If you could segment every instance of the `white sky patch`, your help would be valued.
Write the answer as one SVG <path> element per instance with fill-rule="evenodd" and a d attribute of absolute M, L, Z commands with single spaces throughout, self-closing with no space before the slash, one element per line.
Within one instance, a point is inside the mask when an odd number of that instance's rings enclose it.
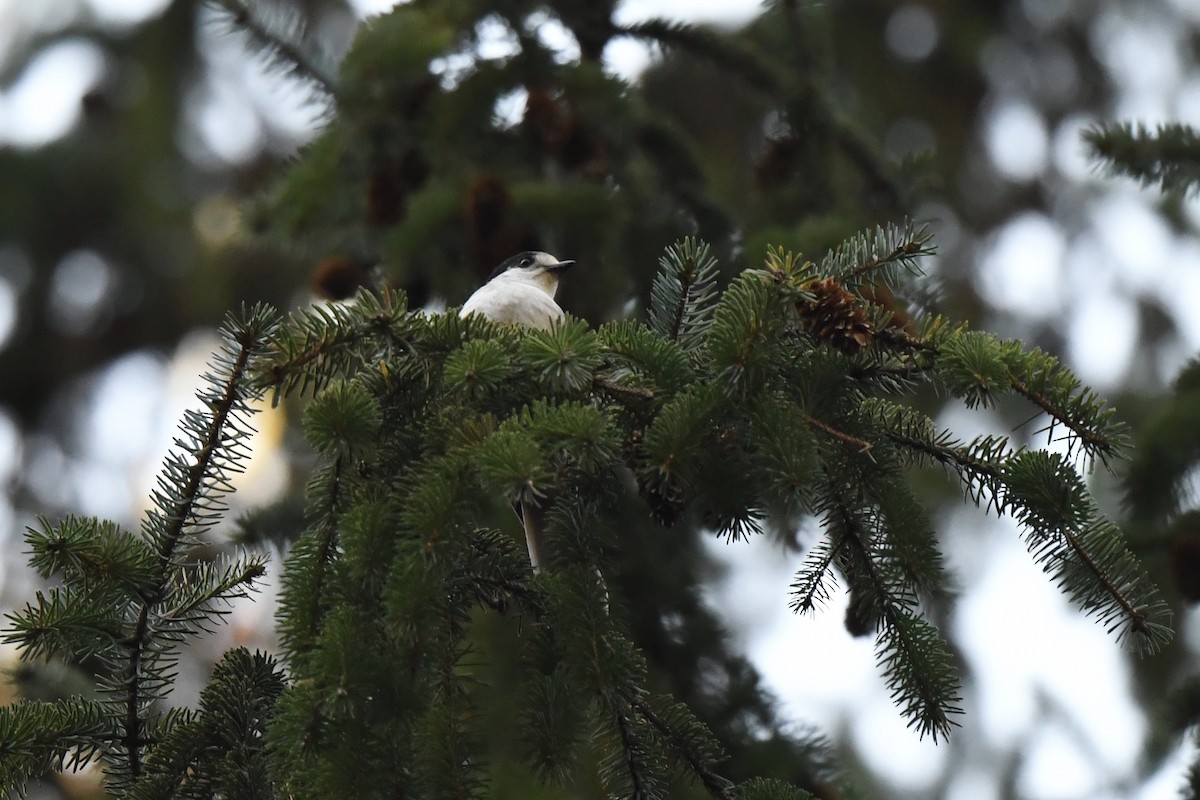
<path fill-rule="evenodd" d="M 77 489 L 74 485 L 67 458 L 63 451 L 50 437 L 43 435 L 26 436 L 25 444 L 27 456 L 21 476 L 23 482 L 33 493 L 37 504 L 44 506 L 66 506 L 75 500 Z"/>
<path fill-rule="evenodd" d="M 1114 256 L 1100 239 L 1097 231 L 1090 229 L 1074 236 L 1064 256 L 1064 278 L 1068 286 L 1077 287 L 1085 287 L 1088 292 L 1112 292 L 1118 287 L 1120 265 Z"/>
<path fill-rule="evenodd" d="M 608 73 L 629 82 L 635 81 L 650 65 L 654 59 L 654 51 L 644 43 L 629 37 L 617 37 L 608 41 L 603 52 L 603 59 Z"/>
<path fill-rule="evenodd" d="M 281 73 L 263 56 L 247 45 L 245 38 L 231 31 L 226 21 L 213 10 L 207 10 L 197 31 L 198 46 L 208 66 L 201 80 L 190 87 L 188 100 L 184 103 L 185 120 L 178 137 L 190 159 L 198 163 L 242 163 L 255 156 L 273 134 L 273 143 L 283 139 L 289 144 L 297 146 L 311 139 L 319 130 L 322 113 L 326 110 L 322 97 L 304 81 Z"/>
<path fill-rule="evenodd" d="M 127 473 L 93 461 L 73 461 L 69 463 L 70 477 L 63 480 L 69 480 L 76 493 L 74 499 L 81 514 L 116 521 L 121 524 L 132 524 L 136 517 L 131 513 L 134 506 L 134 490 Z"/>
<path fill-rule="evenodd" d="M 709 24 L 728 27 L 743 25 L 763 12 L 763 3 L 755 0 L 628 0 L 616 9 L 613 19 L 617 25 L 629 25 L 653 19 L 663 19 L 699 24 Z M 609 41 L 605 48 L 603 58 L 609 73 L 627 81 L 635 81 L 655 59 L 654 49 L 645 42 L 626 37 L 617 37 Z"/>
<path fill-rule="evenodd" d="M 502 18 L 492 15 L 480 20 L 475 29 L 476 45 L 469 45 L 432 60 L 429 65 L 430 73 L 439 77 L 443 90 L 451 91 L 473 72 L 478 61 L 501 60 L 509 58 L 520 52 L 520 43 L 516 34 Z"/>
<path fill-rule="evenodd" d="M 511 57 L 520 52 L 520 45 L 516 33 L 500 18 L 494 15 L 486 17 L 480 21 L 476 27 L 477 47 L 474 53 L 480 60 L 499 60 Z"/>
<path fill-rule="evenodd" d="M 1061 229 L 1043 214 L 1032 212 L 1024 212 L 1010 220 L 984 243 L 978 275 L 979 288 L 989 301 L 999 308 L 1018 314 L 1042 318 L 1056 313 L 1062 308 L 1064 292 L 1062 266 L 1066 245 Z"/>
<path fill-rule="evenodd" d="M 1046 698 L 1052 698 L 1055 714 L 1065 715 L 1080 732 L 1087 746 L 1117 776 L 1133 771 L 1147 724 L 1130 695 L 1128 667 L 1119 648 L 1103 627 L 1073 608 L 1025 548 L 1014 522 L 994 521 L 982 525 L 984 551 L 974 556 L 986 562 L 989 568 L 966 585 L 954 614 L 954 626 L 973 675 L 980 681 L 981 689 L 974 712 L 988 741 L 997 749 L 1019 747 L 1045 712 Z M 1067 664 L 1087 664 L 1087 669 L 1062 669 Z"/>
<path fill-rule="evenodd" d="M 928 8 L 919 4 L 907 4 L 896 9 L 888 18 L 884 33 L 888 47 L 901 61 L 916 62 L 923 60 L 932 54 L 938 43 L 940 34 L 937 18 Z"/>
<path fill-rule="evenodd" d="M 628 0 L 617 8 L 614 19 L 619 24 L 624 25 L 656 18 L 731 26 L 744 24 L 763 12 L 763 3 L 752 0 Z"/>
<path fill-rule="evenodd" d="M 49 297 L 50 318 L 56 328 L 71 335 L 81 335 L 93 329 L 106 313 L 109 300 L 117 286 L 118 278 L 116 271 L 102 256 L 91 250 L 75 250 L 64 256 L 54 269 Z"/>
<path fill-rule="evenodd" d="M 730 567 L 722 582 L 707 589 L 711 605 L 732 631 L 745 638 L 744 648 L 761 672 L 767 685 L 779 698 L 787 717 L 826 731 L 838 727 L 850 708 L 883 686 L 876 672 L 872 640 L 851 638 L 842 624 L 847 602 L 843 592 L 836 589 L 827 607 L 811 615 L 794 615 L 788 608 L 789 586 L 803 562 L 803 555 L 786 554 L 764 537 L 728 544 L 715 536 L 707 542 L 709 552 Z"/>
<path fill-rule="evenodd" d="M 514 127 L 522 121 L 527 103 L 529 93 L 527 89 L 521 87 L 503 94 L 496 99 L 493 112 L 498 124 L 503 127 Z"/>
<path fill-rule="evenodd" d="M 1180 39 L 1185 29 L 1167 15 L 1156 14 L 1135 5 L 1126 7 L 1114 7 L 1109 13 L 1099 14 L 1094 17 L 1091 34 L 1091 52 L 1103 63 L 1118 86 L 1129 96 L 1163 95 L 1164 87 L 1177 85 L 1183 74 Z"/>
<path fill-rule="evenodd" d="M 214 158 L 227 163 L 238 163 L 249 159 L 258 151 L 265 134 L 261 124 L 251 105 L 247 103 L 243 91 L 227 80 L 209 79 L 190 93 L 191 97 L 185 105 L 185 115 L 190 129 L 199 135 L 199 143 L 185 131 L 182 139 L 192 159 L 204 164 Z"/>
<path fill-rule="evenodd" d="M 564 25 L 557 19 L 542 11 L 536 11 L 525 20 L 525 28 L 535 34 L 542 46 L 555 54 L 555 61 L 560 64 L 577 62 L 581 55 L 581 50 L 577 40 L 572 31 Z"/>
<path fill-rule="evenodd" d="M 1194 238 L 1181 239 L 1171 254 L 1170 264 L 1164 265 L 1165 278 L 1154 287 L 1154 294 L 1172 312 L 1172 316 L 1188 346 L 1193 352 L 1200 348 L 1200 301 L 1200 243 Z"/>
<path fill-rule="evenodd" d="M 402 4 L 402 0 L 349 0 L 349 4 L 356 10 L 360 17 L 367 17 L 379 15 L 385 13 L 398 5 Z"/>
<path fill-rule="evenodd" d="M 996 169 L 1012 181 L 1029 181 L 1039 176 L 1045 168 L 1047 160 L 1048 140 L 1045 121 L 1040 113 L 1028 103 L 1010 100 L 1002 102 L 984 116 L 984 143 L 989 156 Z"/>
<path fill-rule="evenodd" d="M 902 791 L 918 793 L 933 784 L 945 769 L 949 754 L 946 742 L 936 743 L 928 736 L 921 738 L 916 730 L 908 727 L 907 722 L 893 705 L 888 690 L 881 688 L 871 697 L 865 697 L 851 730 L 852 737 L 869 767 L 889 784 Z"/>
<path fill-rule="evenodd" d="M 746 651 L 760 671 L 765 683 L 781 702 L 783 713 L 790 718 L 824 731 L 835 731 L 867 701 L 876 697 L 882 684 L 877 671 L 872 638 L 856 639 L 847 632 L 843 623 L 847 602 L 844 592 L 835 593 L 826 607 L 810 615 L 793 615 L 787 608 L 787 585 L 803 561 L 797 560 L 791 563 L 787 580 L 769 594 L 776 605 L 757 621 L 755 634 Z M 749 573 L 742 580 L 760 584 L 755 593 L 766 594 L 762 573 Z M 887 701 L 887 711 L 899 718 L 900 712 Z"/>
<path fill-rule="evenodd" d="M 1112 191 L 1099 198 L 1090 209 L 1092 228 L 1105 250 L 1112 254 L 1119 268 L 1118 279 L 1120 283 L 1137 291 L 1146 291 L 1161 281 L 1165 270 L 1169 270 L 1176 245 L 1173 235 L 1162 218 L 1151 208 L 1149 199 L 1139 191 L 1131 188 L 1125 191 Z"/>
<path fill-rule="evenodd" d="M 135 351 L 114 361 L 96 377 L 91 388 L 92 402 L 82 425 L 83 431 L 82 444 L 88 457 L 104 464 L 128 469 L 159 444 L 157 428 L 147 423 L 161 415 L 163 398 L 160 390 L 166 378 L 166 367 L 162 359 L 149 351 Z"/>
<path fill-rule="evenodd" d="M 1101 391 L 1118 387 L 1129 368 L 1137 339 L 1138 327 L 1138 315 L 1135 304 L 1130 300 L 1108 292 L 1089 292 L 1078 297 L 1069 312 L 1067 326 L 1067 338 L 1070 364 L 1082 381 L 1092 387 Z"/>
<path fill-rule="evenodd" d="M 1175 95 L 1174 107 L 1175 111 L 1174 115 L 1177 121 L 1194 126 L 1200 126 L 1200 77 L 1193 77 L 1183 81 Z"/>
<path fill-rule="evenodd" d="M 955 774 L 950 776 L 944 795 L 945 800 L 998 800 L 1000 791 L 994 776 L 987 770 L 976 768 L 967 767 L 959 769 Z"/>
<path fill-rule="evenodd" d="M 1196 757 L 1196 737 L 1192 735 L 1180 737 L 1178 744 L 1170 756 L 1164 760 L 1159 768 L 1148 781 L 1143 784 L 1136 793 L 1131 795 L 1130 800 L 1161 800 L 1168 798 L 1175 800 L 1180 797 L 1187 771 Z"/>
<path fill-rule="evenodd" d="M 0 94 L 0 144 L 11 144 L 18 147 L 33 148 L 47 144 L 67 134 L 79 120 L 81 112 L 81 98 L 101 79 L 105 66 L 105 54 L 96 44 L 81 38 L 69 38 L 48 46 L 33 58 L 7 92 Z"/>
<path fill-rule="evenodd" d="M 14 42 L 32 38 L 46 32 L 64 29 L 78 20 L 81 15 L 81 6 L 76 2 L 28 2 L 28 0 L 0 0 L 0 71 L 8 66 L 12 54 Z"/>
<path fill-rule="evenodd" d="M 1089 798 L 1093 800 L 1107 800 L 1111 795 L 1100 793 L 1106 786 L 1096 773 L 1096 764 L 1080 751 L 1080 741 L 1056 721 L 1038 730 L 1031 741 L 1027 743 L 1027 756 L 1018 770 L 1016 784 L 1018 796 L 1026 798 Z"/>
<path fill-rule="evenodd" d="M 1054 131 L 1051 144 L 1052 161 L 1055 168 L 1068 180 L 1074 182 L 1087 182 L 1098 178 L 1103 174 L 1088 155 L 1083 136 L 1084 131 L 1095 124 L 1096 120 L 1090 116 L 1078 114 L 1067 117 L 1060 122 Z"/>
<path fill-rule="evenodd" d="M 92 10 L 102 23 L 118 27 L 133 27 L 161 14 L 170 4 L 171 0 L 88 0 Z"/>

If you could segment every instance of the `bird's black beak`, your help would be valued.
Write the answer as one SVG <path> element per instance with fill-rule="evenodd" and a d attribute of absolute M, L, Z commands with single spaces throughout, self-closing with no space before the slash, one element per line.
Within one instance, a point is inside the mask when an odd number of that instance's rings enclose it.
<path fill-rule="evenodd" d="M 562 272 L 564 271 L 576 263 L 574 260 L 566 260 L 564 261 L 560 261 L 545 268 L 548 271 L 556 273 Z"/>

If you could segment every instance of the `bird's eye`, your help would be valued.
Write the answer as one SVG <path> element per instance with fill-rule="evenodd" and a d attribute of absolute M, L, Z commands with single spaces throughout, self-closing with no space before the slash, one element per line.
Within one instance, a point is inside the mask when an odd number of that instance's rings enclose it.
<path fill-rule="evenodd" d="M 534 261 L 531 257 L 525 257 L 521 259 L 520 266 L 523 267 L 529 267 L 533 265 Z"/>

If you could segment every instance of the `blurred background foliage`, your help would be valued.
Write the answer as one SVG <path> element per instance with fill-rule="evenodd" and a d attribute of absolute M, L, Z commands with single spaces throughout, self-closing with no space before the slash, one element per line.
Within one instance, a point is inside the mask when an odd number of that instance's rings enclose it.
<path fill-rule="evenodd" d="M 928 264 L 939 310 L 1063 356 L 1166 455 L 1139 459 L 1131 488 L 1175 485 L 1194 457 L 1169 455 L 1193 417 L 1159 410 L 1175 375 L 1200 344 L 1200 203 L 1181 193 L 1161 195 L 1101 176 L 1084 156 L 1081 131 L 1102 120 L 1200 120 L 1199 11 L 1186 1 L 769 2 L 717 27 L 684 28 L 630 2 L 418 2 L 364 23 L 374 8 L 341 0 L 277 3 L 54 0 L 0 5 L 0 475 L 6 483 L 0 525 L 6 554 L 0 606 L 11 607 L 30 585 L 16 543 L 33 514 L 96 513 L 132 525 L 169 434 L 174 408 L 210 346 L 204 337 L 231 307 L 262 299 L 286 309 L 379 282 L 405 288 L 416 305 L 457 306 L 503 256 L 533 247 L 581 262 L 558 297 L 562 306 L 594 323 L 641 313 L 661 249 L 685 233 L 711 241 L 728 277 L 762 259 L 768 242 L 816 255 L 861 228 L 907 215 L 933 225 L 940 254 Z M 678 694 L 719 730 L 762 745 L 745 753 L 746 773 L 786 772 L 770 742 L 792 724 L 770 700 L 701 588 L 723 569 L 696 536 L 684 547 L 648 536 L 626 577 L 637 636 Z M 999 745 L 973 729 L 951 743 L 949 760 L 919 787 L 889 785 L 889 770 L 862 760 L 848 723 L 828 733 L 859 784 L 881 796 L 957 797 L 980 774 L 996 797 L 1041 796 L 1022 776 L 1037 730 Z M 307 464 L 282 413 L 261 418 L 272 459 L 242 493 L 246 507 L 271 505 L 242 524 L 241 537 L 286 546 Z M 1175 492 L 1131 521 L 1139 548 L 1165 585 L 1192 574 L 1186 492 Z M 1163 691 L 1190 672 L 1192 636 L 1183 635 L 1171 652 L 1139 666 L 1134 692 L 1155 726 Z M 1093 787 L 1119 793 L 1148 782 L 1177 743 L 1151 731 L 1138 765 L 1115 777 L 1092 749 Z M 269 609 L 230 635 L 269 646 Z M 294 44 L 301 60 L 274 57 L 254 31 Z M 1107 512 L 1121 517 L 1119 484 L 1098 474 Z M 952 520 L 958 495 L 930 480 Z M 637 44 L 651 48 L 648 68 L 635 75 Z M 1013 417 L 1000 423 L 1030 437 L 1037 428 Z M 795 531 L 776 534 L 789 553 L 802 546 Z"/>

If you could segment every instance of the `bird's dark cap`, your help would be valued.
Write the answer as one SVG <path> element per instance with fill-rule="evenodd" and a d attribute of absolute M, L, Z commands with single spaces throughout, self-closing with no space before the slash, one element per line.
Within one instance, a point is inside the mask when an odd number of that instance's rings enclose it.
<path fill-rule="evenodd" d="M 538 256 L 546 254 L 536 251 L 525 251 L 512 256 L 504 260 L 494 269 L 487 279 L 489 281 L 509 270 L 527 268 L 536 264 Z M 560 272 L 565 270 L 575 263 L 572 259 L 542 266 L 550 272 Z"/>

